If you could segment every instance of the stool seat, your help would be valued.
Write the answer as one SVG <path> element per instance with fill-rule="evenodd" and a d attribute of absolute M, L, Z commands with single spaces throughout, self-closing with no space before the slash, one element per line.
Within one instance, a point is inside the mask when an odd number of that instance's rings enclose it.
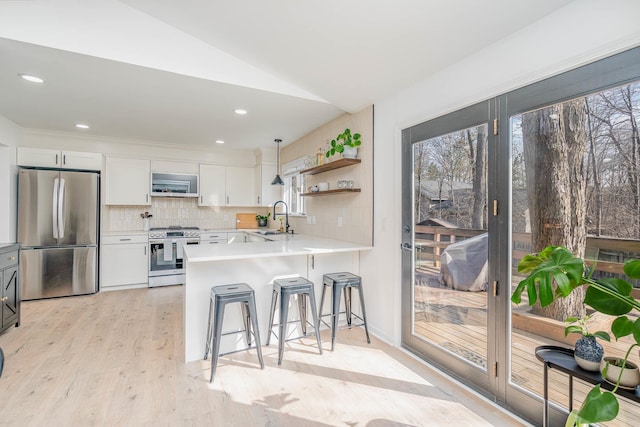
<path fill-rule="evenodd" d="M 267 339 L 267 345 L 269 345 L 270 339 L 272 333 L 278 337 L 278 365 L 281 365 L 284 352 L 284 346 L 286 331 L 286 327 L 288 323 L 298 322 L 296 320 L 292 321 L 288 321 L 288 309 L 291 296 L 297 295 L 299 312 L 301 327 L 303 335 L 289 340 L 297 339 L 307 336 L 307 305 L 306 303 L 308 298 L 311 309 L 314 328 L 320 355 L 322 353 L 322 349 L 319 330 L 319 320 L 317 316 L 315 297 L 314 283 L 302 277 L 294 277 L 292 278 L 283 278 L 274 280 L 273 287 L 271 309 L 269 325 L 270 329 Z M 280 306 L 278 328 L 277 336 L 273 331 L 275 311 L 277 305 L 278 297 L 280 297 Z"/>
<path fill-rule="evenodd" d="M 264 369 L 264 364 L 262 355 L 255 302 L 255 293 L 253 289 L 245 283 L 232 284 L 215 286 L 211 288 L 208 327 L 204 359 L 207 359 L 210 351 L 212 354 L 210 382 L 213 382 L 219 356 L 236 352 L 236 351 L 220 354 L 220 342 L 223 335 L 246 332 L 247 349 L 251 348 L 251 335 L 253 335 L 255 340 L 257 353 L 261 368 Z M 236 303 L 241 303 L 242 314 L 244 326 L 243 330 L 222 333 L 222 325 L 224 317 L 224 311 L 227 304 Z"/>
<path fill-rule="evenodd" d="M 354 274 L 347 272 L 340 272 L 336 273 L 328 273 L 323 275 L 323 287 L 321 299 L 319 321 L 324 323 L 331 328 L 331 351 L 333 351 L 335 346 L 336 333 L 340 312 L 341 296 L 344 292 L 345 302 L 345 311 L 348 328 L 352 328 L 352 316 L 360 319 L 362 323 L 354 326 L 364 326 L 367 342 L 370 343 L 370 340 L 366 318 L 365 305 L 361 278 Z M 359 295 L 362 317 L 352 313 L 351 292 L 351 288 L 356 288 Z M 331 314 L 322 314 L 326 290 L 330 288 L 332 296 Z M 331 326 L 321 320 L 325 316 L 331 316 Z"/>

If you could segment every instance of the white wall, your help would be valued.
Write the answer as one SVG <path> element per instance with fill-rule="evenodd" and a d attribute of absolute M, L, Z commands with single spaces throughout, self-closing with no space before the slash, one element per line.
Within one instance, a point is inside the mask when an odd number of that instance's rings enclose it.
<path fill-rule="evenodd" d="M 0 243 L 11 243 L 16 241 L 17 187 L 17 171 L 15 163 L 15 147 L 19 144 L 21 133 L 19 126 L 0 115 Z"/>
<path fill-rule="evenodd" d="M 401 333 L 400 299 L 401 295 L 401 157 L 401 130 L 410 126 L 461 108 L 525 85 L 627 49 L 640 45 L 640 26 L 636 25 L 640 12 L 640 3 L 636 0 L 583 0 L 574 2 L 533 24 L 429 78 L 388 98 L 375 103 L 374 204 L 374 251 L 362 253 L 360 272 L 366 285 L 367 310 L 370 318 L 371 328 L 377 336 L 395 345 L 400 345 Z"/>

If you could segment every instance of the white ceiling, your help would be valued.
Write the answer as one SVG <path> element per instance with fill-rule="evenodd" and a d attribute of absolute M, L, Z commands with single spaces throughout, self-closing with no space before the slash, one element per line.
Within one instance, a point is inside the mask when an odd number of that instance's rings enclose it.
<path fill-rule="evenodd" d="M 72 132 L 74 122 L 90 123 L 88 134 L 210 148 L 216 139 L 225 139 L 227 148 L 250 149 L 273 146 L 273 138 L 282 138 L 285 145 L 345 112 L 355 112 L 384 99 L 566 5 L 571 0 L 398 0 L 391 2 L 372 0 L 237 0 L 233 1 L 213 0 L 36 0 L 28 1 L 0 1 L 0 114 L 25 128 Z M 17 78 L 17 73 L 34 73 L 46 79 L 45 85 L 34 85 Z M 250 113 L 239 117 L 232 111 L 242 107 Z"/>

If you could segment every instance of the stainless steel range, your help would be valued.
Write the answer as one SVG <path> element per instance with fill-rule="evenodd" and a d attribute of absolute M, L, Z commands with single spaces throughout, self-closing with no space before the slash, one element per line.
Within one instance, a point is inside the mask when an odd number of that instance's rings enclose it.
<path fill-rule="evenodd" d="M 200 235 L 200 231 L 198 227 L 189 227 L 171 226 L 160 228 L 151 228 L 149 232 L 150 259 L 149 266 L 149 287 L 167 286 L 172 285 L 184 284 L 185 280 L 185 273 L 183 261 L 184 246 L 187 245 L 199 244 Z"/>

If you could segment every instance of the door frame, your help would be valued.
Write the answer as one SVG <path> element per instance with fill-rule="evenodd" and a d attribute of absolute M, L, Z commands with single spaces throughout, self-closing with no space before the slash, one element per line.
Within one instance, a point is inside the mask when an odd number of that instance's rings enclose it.
<path fill-rule="evenodd" d="M 511 383 L 511 271 L 512 267 L 511 254 L 511 131 L 509 118 L 513 115 L 640 80 L 640 46 L 526 86 L 402 130 L 402 229 L 401 244 L 413 248 L 413 179 L 412 146 L 416 142 L 471 126 L 473 122 L 464 121 L 481 111 L 489 111 L 486 122 L 490 124 L 487 145 L 487 184 L 489 248 L 488 261 L 488 278 L 490 286 L 495 282 L 497 287 L 496 298 L 487 298 L 487 366 L 497 361 L 497 370 L 479 374 L 479 369 L 470 369 L 469 365 L 446 356 L 443 350 L 437 350 L 436 346 L 414 336 L 412 323 L 413 283 L 406 278 L 412 277 L 414 252 L 402 251 L 401 261 L 402 281 L 401 305 L 402 346 L 408 350 L 528 420 L 542 421 L 542 398 Z M 567 412 L 551 404 L 550 413 L 552 423 L 563 424 Z M 493 119 L 497 119 L 496 127 L 497 135 L 493 131 Z M 405 201 L 407 190 L 412 197 Z"/>
<path fill-rule="evenodd" d="M 413 277 L 415 253 L 414 248 L 414 197 L 413 148 L 414 144 L 428 139 L 464 129 L 487 124 L 487 171 L 494 167 L 495 160 L 491 160 L 490 147 L 494 145 L 493 122 L 497 108 L 495 98 L 469 106 L 463 109 L 402 130 L 402 246 L 407 250 L 402 251 L 401 267 L 402 273 L 402 296 L 401 300 L 402 314 L 402 346 L 419 357 L 428 358 L 428 361 L 453 376 L 459 378 L 492 396 L 498 395 L 497 383 L 493 368 L 496 357 L 497 344 L 495 340 L 496 334 L 491 331 L 489 325 L 495 324 L 495 298 L 490 297 L 491 293 L 487 292 L 487 352 L 486 356 L 487 364 L 486 370 L 482 370 L 461 359 L 454 358 L 445 350 L 413 334 Z M 488 217 L 489 247 L 492 248 L 492 221 L 490 213 Z M 487 188 L 494 182 L 487 177 Z M 491 283 L 491 272 L 489 272 L 489 282 Z"/>

